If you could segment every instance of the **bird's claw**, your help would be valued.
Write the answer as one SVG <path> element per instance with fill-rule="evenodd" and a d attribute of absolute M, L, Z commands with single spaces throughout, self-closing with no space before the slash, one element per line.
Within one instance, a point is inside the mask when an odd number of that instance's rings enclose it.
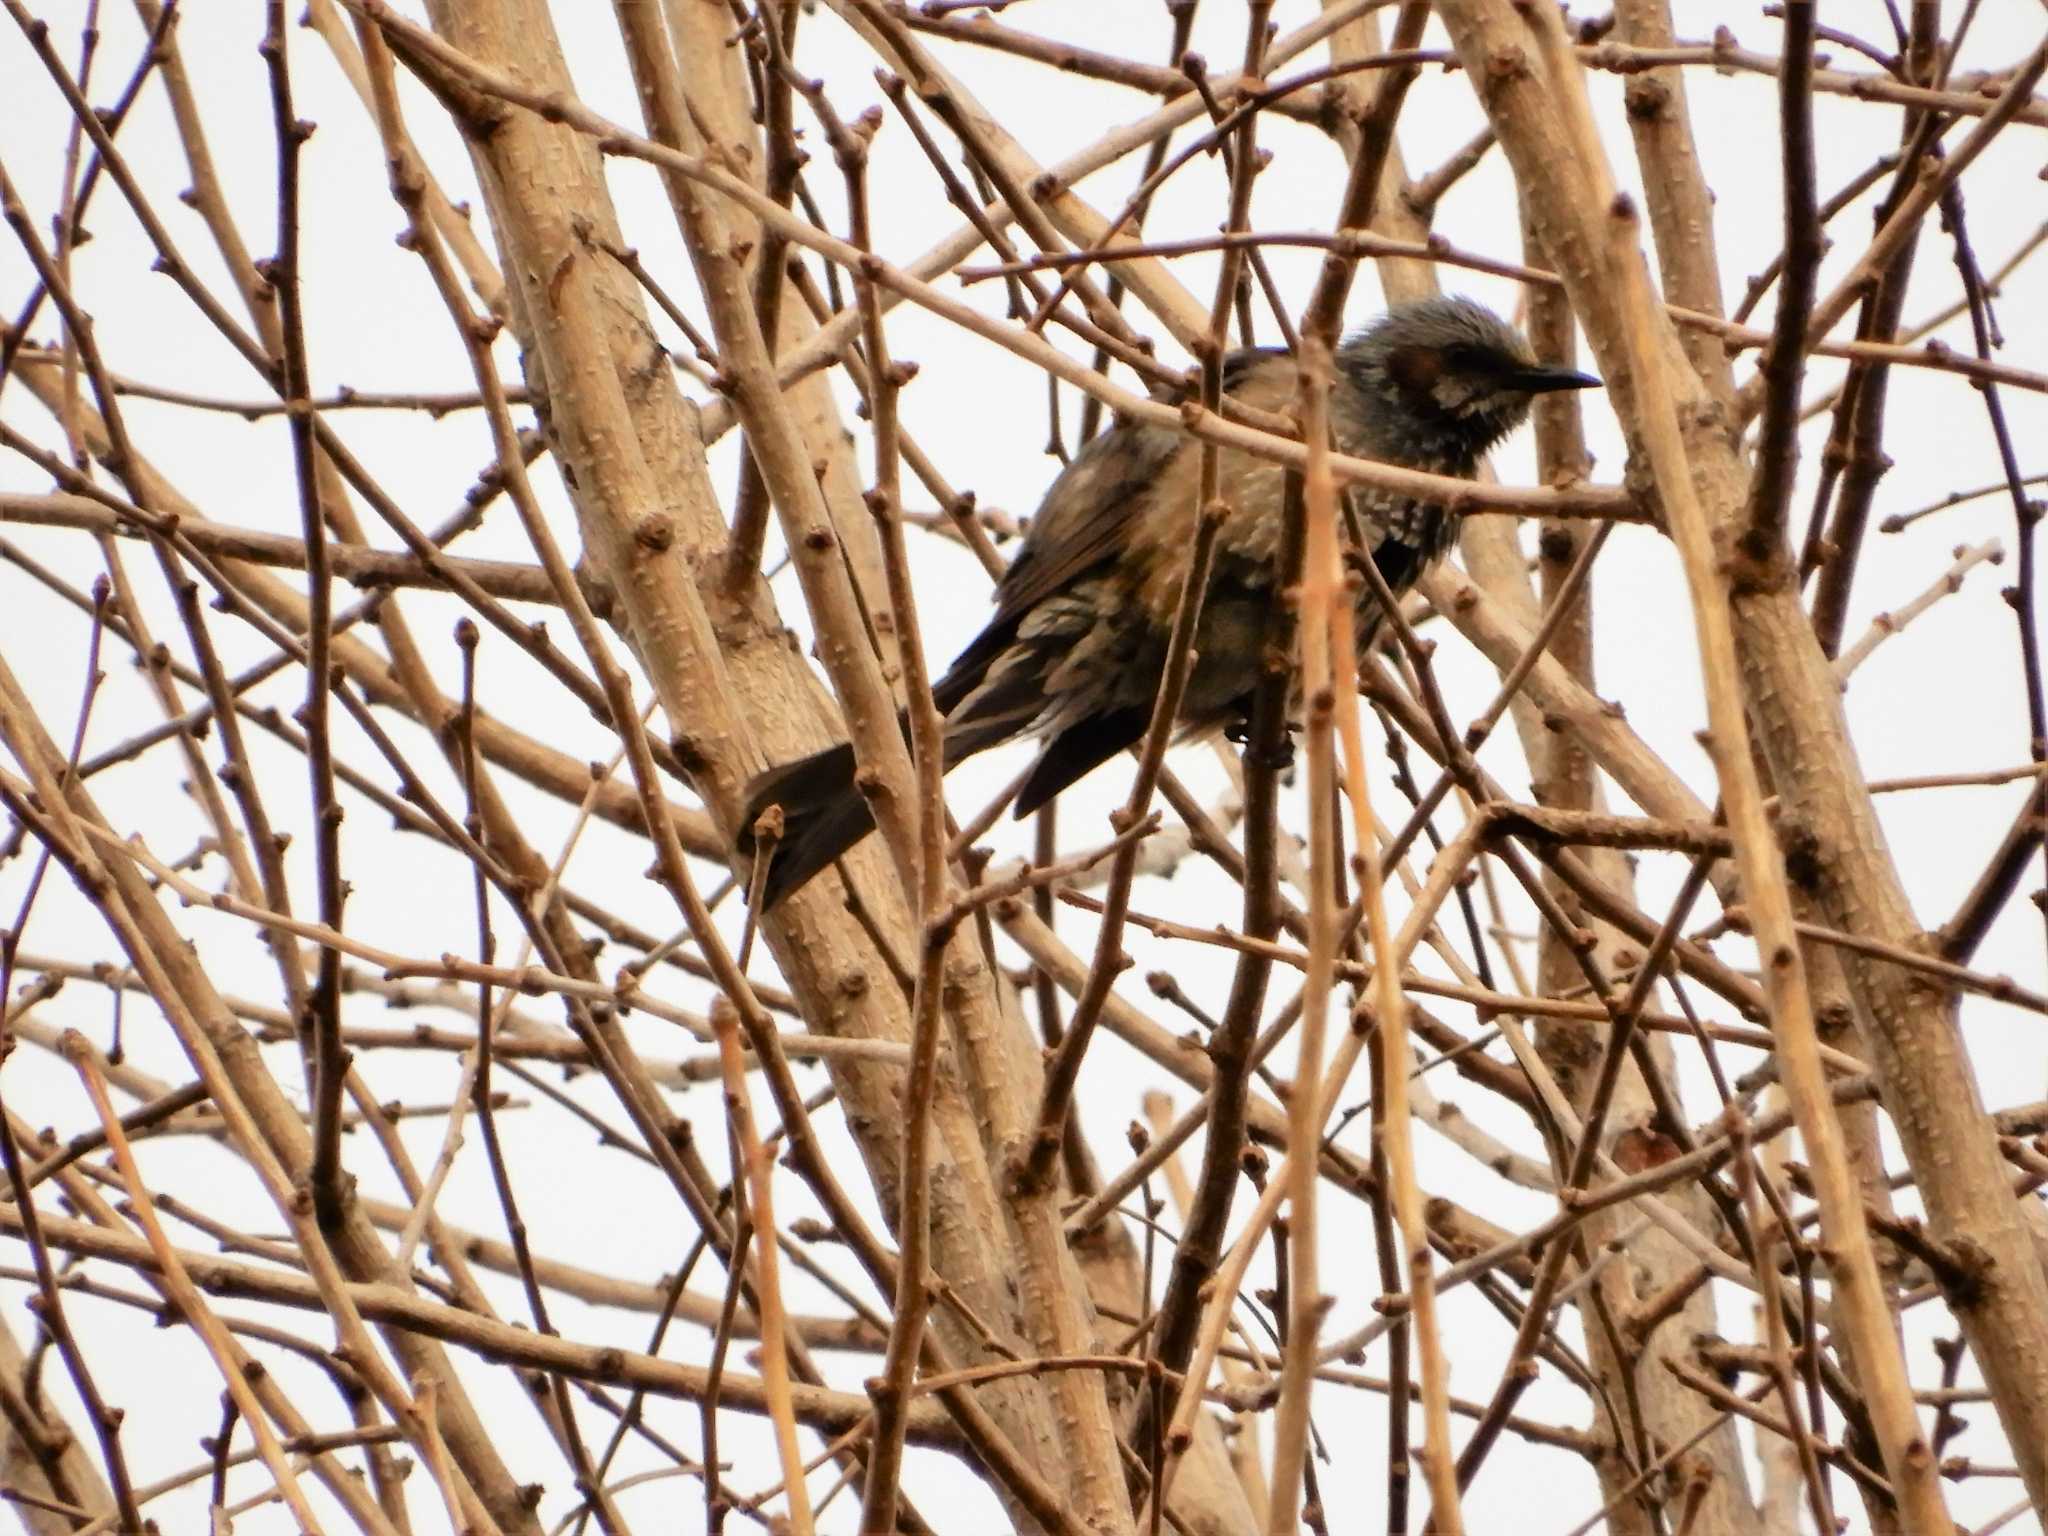
<path fill-rule="evenodd" d="M 1296 755 L 1294 743 L 1291 736 L 1285 737 L 1269 753 L 1254 752 L 1248 755 L 1261 766 L 1277 773 L 1285 773 L 1294 766 Z"/>
<path fill-rule="evenodd" d="M 1225 726 L 1223 734 L 1227 741 L 1245 751 L 1246 762 L 1278 772 L 1285 772 L 1294 766 L 1296 753 L 1293 736 L 1298 727 L 1290 722 L 1287 732 L 1270 752 L 1262 752 L 1253 744 L 1251 724 L 1248 718 L 1241 718 Z"/>

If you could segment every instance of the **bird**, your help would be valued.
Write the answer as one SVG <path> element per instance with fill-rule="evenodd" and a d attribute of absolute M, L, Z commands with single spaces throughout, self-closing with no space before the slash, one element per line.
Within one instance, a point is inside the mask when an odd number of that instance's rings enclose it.
<path fill-rule="evenodd" d="M 1037 737 L 1043 745 L 1014 799 L 1014 815 L 1024 817 L 1109 758 L 1142 740 L 1153 709 L 1198 523 L 1201 447 L 1171 427 L 1126 418 L 1087 442 L 1049 487 L 995 593 L 995 613 L 931 690 L 943 723 L 943 767 L 1016 738 Z M 1524 421 L 1537 394 L 1598 386 L 1597 377 L 1539 362 L 1523 336 L 1493 312 L 1468 298 L 1440 297 L 1394 306 L 1336 348 L 1328 412 L 1333 446 L 1341 453 L 1468 479 L 1485 453 Z M 1276 582 L 1286 470 L 1276 463 L 1224 448 L 1219 461 L 1219 496 L 1228 508 L 1218 530 L 1177 725 L 1180 739 L 1244 735 Z M 775 906 L 873 831 L 872 809 L 856 786 L 852 747 L 842 744 L 760 774 L 749 786 L 738 841 L 742 861 L 754 860 L 756 819 L 776 805 L 784 815 L 755 899 L 761 912 Z M 1388 588 L 1401 594 L 1453 544 L 1460 518 L 1440 504 L 1352 484 L 1346 506 Z M 1297 396 L 1297 365 L 1285 349 L 1261 347 L 1229 353 L 1221 374 L 1225 393 L 1250 407 L 1284 412 Z M 1377 598 L 1360 587 L 1357 630 L 1360 648 L 1370 644 L 1378 619 Z"/>

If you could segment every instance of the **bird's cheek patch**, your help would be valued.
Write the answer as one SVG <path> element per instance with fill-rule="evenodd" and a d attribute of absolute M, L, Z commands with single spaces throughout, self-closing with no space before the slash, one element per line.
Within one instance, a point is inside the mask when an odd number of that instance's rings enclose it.
<path fill-rule="evenodd" d="M 1430 393 L 1444 373 L 1444 355 L 1436 348 L 1420 346 L 1396 348 L 1388 357 L 1386 366 L 1389 374 L 1398 384 L 1415 393 Z"/>

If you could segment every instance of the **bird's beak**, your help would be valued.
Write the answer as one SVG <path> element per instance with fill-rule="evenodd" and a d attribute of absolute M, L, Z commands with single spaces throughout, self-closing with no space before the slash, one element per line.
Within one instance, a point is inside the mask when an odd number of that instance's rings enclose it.
<path fill-rule="evenodd" d="M 1604 382 L 1593 375 L 1558 367 L 1535 367 L 1513 375 L 1511 381 L 1515 387 L 1532 394 L 1598 387 Z"/>

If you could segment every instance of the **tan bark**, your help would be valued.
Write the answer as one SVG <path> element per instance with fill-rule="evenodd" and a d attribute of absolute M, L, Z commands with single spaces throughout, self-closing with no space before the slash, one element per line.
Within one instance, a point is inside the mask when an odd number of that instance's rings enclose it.
<path fill-rule="evenodd" d="M 1868 956 L 1849 955 L 1848 976 L 1872 1021 L 1871 1052 L 1889 1111 L 1928 1204 L 1931 1230 L 1976 1281 L 1967 1293 L 1951 1296 L 2034 1498 L 2048 1500 L 2048 1292 L 2006 1180 L 1956 1023 L 1956 998 L 1929 987 L 1924 977 Z M 1780 562 L 1772 573 L 1738 587 L 1727 596 L 1748 711 L 1781 797 L 1780 837 L 1797 836 L 1810 852 L 1800 872 L 1839 927 L 1912 948 L 1922 935 L 1883 840 L 1843 719 L 1838 689 Z M 1627 316 L 1605 253 L 1609 214 L 1578 143 L 1566 134 L 1553 89 L 1539 75 L 1537 38 L 1506 6 L 1471 0 L 1442 11 L 1527 194 L 1536 225 L 1564 278 L 1635 452 L 1640 453 L 1644 380 L 1631 374 Z M 1654 318 L 1655 366 L 1670 390 L 1694 493 L 1711 527 L 1726 538 L 1745 506 L 1748 479 L 1724 413 L 1714 407 L 1668 322 Z"/>
<path fill-rule="evenodd" d="M 37 1498 L 71 1506 L 95 1517 L 115 1515 L 115 1499 L 91 1452 L 45 1398 L 31 1401 L 25 1392 L 27 1358 L 7 1323 L 0 1319 L 0 1420 L 0 1482 Z M 12 1505 L 29 1536 L 63 1536 L 77 1527 L 68 1515 L 23 1500 Z M 44 1449 L 39 1456 L 30 1436 Z M 17 1414 L 29 1420 L 17 1424 Z"/>
<path fill-rule="evenodd" d="M 571 470 L 589 558 L 610 578 L 666 713 L 688 731 L 679 748 L 718 820 L 729 825 L 752 770 L 812 748 L 820 735 L 819 692 L 775 623 L 758 584 L 724 598 L 715 574 L 724 533 L 693 422 L 665 369 L 649 357 L 642 303 L 615 266 L 595 256 L 578 223 L 617 245 L 617 226 L 589 140 L 515 110 L 474 141 L 506 267 L 532 326 L 558 448 Z M 1087 1301 L 1050 1204 L 1038 1215 L 1002 1202 L 989 1148 L 1019 1144 L 1028 1127 L 1032 1057 L 1020 1033 L 993 1010 L 988 978 L 977 957 L 961 952 L 949 963 L 946 999 L 971 1087 L 944 1072 L 932 1120 L 939 1147 L 934 1187 L 934 1265 L 977 1315 L 1041 1354 L 1085 1353 L 1093 1336 Z M 907 1040 L 908 1019 L 859 926 L 820 882 L 780 910 L 767 936 L 813 1027 L 870 1038 Z M 1111 1529 L 1129 1517 L 1099 1374 L 1061 1371 L 1042 1381 L 1016 1377 L 982 1391 L 1018 1448 L 1049 1471 L 1093 1446 L 1095 1474 L 1083 1489 L 1085 1507 Z M 548 15 L 537 4 L 440 8 L 436 24 L 463 51 L 546 89 L 568 87 Z M 778 402 L 756 395 L 756 449 L 773 455 L 765 467 L 797 552 L 824 593 L 840 580 L 834 539 L 814 548 L 795 527 L 826 525 L 806 453 L 776 446 Z M 841 1097 L 886 1209 L 893 1211 L 901 1074 L 856 1066 L 838 1078 Z M 839 609 L 821 629 L 841 682 L 874 664 L 852 610 Z M 700 255 L 729 262 L 723 210 L 705 203 L 694 211 Z M 911 947 L 899 903 L 879 879 L 865 889 L 899 955 Z M 967 1362 L 981 1357 L 978 1338 L 941 1308 L 936 1317 L 950 1350 Z M 891 708 L 867 712 L 869 740 L 902 751 Z M 721 329 L 720 346 L 760 348 L 738 324 Z M 874 868 L 880 850 L 864 849 L 849 860 L 856 872 Z M 970 1103 L 992 1120 L 985 1144 Z M 990 1238 L 1009 1230 L 1020 1250 Z"/>

